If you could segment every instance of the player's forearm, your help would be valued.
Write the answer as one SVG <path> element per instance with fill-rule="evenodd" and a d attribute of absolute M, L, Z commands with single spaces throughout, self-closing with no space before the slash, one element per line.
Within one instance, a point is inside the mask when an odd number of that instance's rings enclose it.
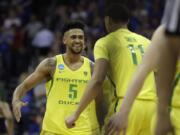
<path fill-rule="evenodd" d="M 85 92 L 82 98 L 81 99 L 80 103 L 75 113 L 75 114 L 78 118 L 81 113 L 94 98 L 95 100 L 95 98 L 98 94 L 101 89 L 102 85 L 101 87 L 102 83 L 96 80 L 92 79 L 88 84 L 86 88 L 87 88 L 85 91 Z"/>
<path fill-rule="evenodd" d="M 39 78 L 39 76 L 35 73 L 33 73 L 25 79 L 21 84 L 17 86 L 14 92 L 13 97 L 13 101 L 19 100 L 30 90 L 43 79 Z"/>
<path fill-rule="evenodd" d="M 99 124 L 101 128 L 104 124 L 104 120 L 108 110 L 107 105 L 105 103 L 103 97 L 104 99 L 103 95 L 104 97 L 103 92 L 103 90 L 100 90 L 99 94 L 97 95 L 95 100 L 96 102 L 96 111 L 97 119 L 99 123 Z"/>
<path fill-rule="evenodd" d="M 162 47 L 161 60 L 159 61 L 158 70 L 158 75 L 156 77 L 157 82 L 157 86 L 158 102 L 158 112 L 160 113 L 164 113 L 162 112 L 168 111 L 169 106 L 170 106 L 173 90 L 172 86 L 172 82 L 173 82 L 176 69 L 177 60 L 178 56 L 177 57 L 173 50 L 172 52 L 172 46 L 169 46 L 169 44 L 164 44 L 163 49 Z"/>
<path fill-rule="evenodd" d="M 20 84 L 15 90 L 13 95 L 13 99 L 12 102 L 18 101 L 22 99 L 22 97 L 26 94 L 29 89 L 31 89 L 31 87 L 30 87 L 23 83 L 24 84 Z"/>
<path fill-rule="evenodd" d="M 170 89 L 167 91 L 163 90 L 159 90 L 158 93 L 158 114 L 162 115 L 168 113 L 169 113 L 169 108 L 170 110 L 169 106 L 170 108 L 171 98 L 172 92 Z"/>
<path fill-rule="evenodd" d="M 7 127 L 8 135 L 14 135 L 14 124 L 13 119 L 8 119 L 6 125 L 7 123 Z"/>

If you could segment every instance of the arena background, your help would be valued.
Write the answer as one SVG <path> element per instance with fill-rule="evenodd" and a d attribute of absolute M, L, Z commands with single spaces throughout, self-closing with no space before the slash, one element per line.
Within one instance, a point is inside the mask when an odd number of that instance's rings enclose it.
<path fill-rule="evenodd" d="M 101 0 L 0 0 L 0 94 L 1 100 L 6 100 L 11 105 L 12 94 L 15 88 L 28 74 L 32 72 L 39 62 L 44 58 L 48 56 L 53 56 L 57 54 L 65 52 L 65 48 L 61 42 L 61 30 L 64 23 L 70 20 L 76 19 L 84 21 L 87 25 L 86 30 L 86 48 L 83 54 L 93 60 L 93 47 L 96 40 L 106 34 L 103 21 L 103 10 L 112 0 L 107 1 Z M 128 7 L 132 12 L 132 16 L 128 27 L 133 31 L 141 34 L 149 38 L 151 38 L 152 33 L 159 24 L 163 13 L 164 5 L 164 0 L 128 0 Z M 15 135 L 34 135 L 39 134 L 42 119 L 45 109 L 46 98 L 45 97 L 45 89 L 43 84 L 40 84 L 25 96 L 23 100 L 30 101 L 27 107 L 22 108 L 22 118 L 20 123 L 16 123 L 14 119 L 15 129 Z M 47 33 L 51 36 L 47 39 L 43 34 Z M 38 38 L 37 34 L 40 34 L 43 38 Z M 120 1 L 122 0 L 115 0 Z"/>

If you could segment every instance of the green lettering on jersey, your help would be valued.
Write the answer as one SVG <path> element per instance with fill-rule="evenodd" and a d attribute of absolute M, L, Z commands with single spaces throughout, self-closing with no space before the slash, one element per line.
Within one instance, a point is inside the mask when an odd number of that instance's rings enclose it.
<path fill-rule="evenodd" d="M 137 56 L 137 52 L 138 53 L 140 52 L 142 57 L 144 54 L 144 50 L 143 45 L 138 45 L 136 50 L 135 47 L 133 44 L 129 44 L 128 47 L 131 53 L 133 64 L 136 65 L 138 64 Z M 138 50 L 139 51 L 137 51 L 137 50 Z"/>
<path fill-rule="evenodd" d="M 125 37 L 125 39 L 129 42 L 136 42 L 136 39 L 133 37 Z"/>
<path fill-rule="evenodd" d="M 75 84 L 70 84 L 69 87 L 69 98 L 73 99 L 77 98 L 77 85 Z"/>

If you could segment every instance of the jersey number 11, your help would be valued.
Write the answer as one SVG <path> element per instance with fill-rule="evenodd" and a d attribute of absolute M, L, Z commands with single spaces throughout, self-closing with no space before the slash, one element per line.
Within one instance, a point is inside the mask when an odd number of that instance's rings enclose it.
<path fill-rule="evenodd" d="M 129 45 L 128 46 L 128 47 L 131 52 L 131 54 L 134 66 L 135 65 L 139 64 L 138 63 L 137 57 L 137 53 L 139 53 L 140 51 L 142 57 L 144 54 L 144 50 L 143 45 L 138 45 L 137 47 L 131 44 Z"/>

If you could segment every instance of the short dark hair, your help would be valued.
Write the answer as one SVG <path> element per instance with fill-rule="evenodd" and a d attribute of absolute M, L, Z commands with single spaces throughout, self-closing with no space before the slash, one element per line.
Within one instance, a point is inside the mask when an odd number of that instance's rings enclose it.
<path fill-rule="evenodd" d="M 111 3 L 111 4 L 106 6 L 105 11 L 105 16 L 109 16 L 115 23 L 122 22 L 128 22 L 128 21 L 130 17 L 130 13 L 128 9 L 125 5 L 115 2 L 116 3 Z"/>
<path fill-rule="evenodd" d="M 71 21 L 67 23 L 63 26 L 62 31 L 62 35 L 64 35 L 64 33 L 71 29 L 78 28 L 83 30 L 84 32 L 85 28 L 85 24 L 83 22 L 79 21 Z"/>

